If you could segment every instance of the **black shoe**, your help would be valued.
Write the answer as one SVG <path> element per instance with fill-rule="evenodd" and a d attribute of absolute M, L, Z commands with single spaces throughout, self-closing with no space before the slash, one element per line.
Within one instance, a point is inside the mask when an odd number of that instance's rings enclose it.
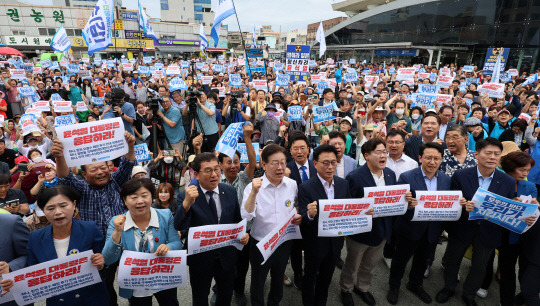
<path fill-rule="evenodd" d="M 376 305 L 376 302 L 374 298 L 370 292 L 363 292 L 358 289 L 355 287 L 353 290 L 366 304 L 372 306 L 372 305 Z"/>
<path fill-rule="evenodd" d="M 336 267 L 341 270 L 344 264 L 344 261 L 339 257 L 336 262 Z"/>
<path fill-rule="evenodd" d="M 390 288 L 386 296 L 387 300 L 390 304 L 395 305 L 398 303 L 399 292 L 399 288 Z"/>
<path fill-rule="evenodd" d="M 354 306 L 354 303 L 353 298 L 351 293 L 347 292 L 341 291 L 342 302 L 344 306 Z"/>
<path fill-rule="evenodd" d="M 211 306 L 215 306 L 216 305 L 217 297 L 216 293 L 214 292 L 212 295 L 212 296 L 210 300 L 210 304 Z"/>
<path fill-rule="evenodd" d="M 427 304 L 428 304 L 432 303 L 432 299 L 430 295 L 424 290 L 422 286 L 412 286 L 411 284 L 407 284 L 406 288 L 414 294 L 423 302 Z"/>
<path fill-rule="evenodd" d="M 477 303 L 476 303 L 474 298 L 470 299 L 472 298 L 467 298 L 463 296 L 462 295 L 462 300 L 464 301 L 466 306 L 477 306 Z"/>
<path fill-rule="evenodd" d="M 302 290 L 303 279 L 302 275 L 296 275 L 295 273 L 293 281 L 293 285 L 296 289 L 301 290 Z"/>
<path fill-rule="evenodd" d="M 514 300 L 514 304 L 517 305 L 524 305 L 525 303 L 524 298 L 522 293 L 521 292 L 515 296 Z"/>
<path fill-rule="evenodd" d="M 442 288 L 437 294 L 435 299 L 437 303 L 446 303 L 455 293 L 455 292 L 445 288 Z"/>
<path fill-rule="evenodd" d="M 244 293 L 236 293 L 236 292 L 234 293 L 235 299 L 237 306 L 246 306 L 247 304 L 247 299 Z"/>

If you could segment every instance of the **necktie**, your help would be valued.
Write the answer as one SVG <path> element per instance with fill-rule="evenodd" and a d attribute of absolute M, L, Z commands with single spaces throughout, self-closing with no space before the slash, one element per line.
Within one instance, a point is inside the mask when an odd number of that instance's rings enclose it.
<path fill-rule="evenodd" d="M 302 171 L 302 182 L 304 182 L 309 179 L 306 172 L 306 166 L 301 166 L 300 168 Z"/>
<path fill-rule="evenodd" d="M 214 191 L 207 191 L 206 194 L 209 198 L 208 202 L 210 209 L 212 213 L 212 216 L 216 225 L 218 223 L 217 210 L 215 201 L 213 198 Z"/>

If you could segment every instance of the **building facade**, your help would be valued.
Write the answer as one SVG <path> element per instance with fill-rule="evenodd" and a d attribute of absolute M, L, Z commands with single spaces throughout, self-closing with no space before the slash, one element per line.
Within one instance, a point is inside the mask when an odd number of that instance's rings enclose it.
<path fill-rule="evenodd" d="M 305 29 L 297 29 L 290 31 L 281 33 L 279 39 L 276 46 L 276 50 L 285 51 L 288 44 L 298 44 L 303 45 L 307 44 L 307 30 Z"/>
<path fill-rule="evenodd" d="M 320 22 L 316 22 L 318 23 L 313 23 L 308 25 L 307 28 L 307 39 L 306 43 L 308 44 L 312 44 L 315 40 L 317 31 L 320 24 Z M 325 32 L 334 27 L 343 21 L 347 19 L 346 17 L 338 17 L 334 18 L 322 21 L 323 25 L 323 28 Z"/>

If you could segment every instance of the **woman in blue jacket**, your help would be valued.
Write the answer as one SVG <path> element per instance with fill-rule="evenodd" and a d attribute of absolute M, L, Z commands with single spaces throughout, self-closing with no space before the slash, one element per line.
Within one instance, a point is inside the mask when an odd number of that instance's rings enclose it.
<path fill-rule="evenodd" d="M 31 232 L 27 247 L 27 265 L 30 266 L 90 250 L 94 252 L 91 258 L 92 264 L 101 270 L 105 262 L 101 254 L 104 244 L 104 237 L 94 222 L 73 219 L 76 205 L 80 199 L 80 195 L 78 191 L 66 185 L 58 185 L 44 190 L 38 198 L 37 204 L 44 213 L 50 225 L 44 228 Z M 54 305 L 108 305 L 108 292 L 103 282 L 95 284 L 48 298 L 46 302 L 47 306 Z M 3 280 L 1 284 L 5 292 L 14 285 L 12 280 Z"/>
<path fill-rule="evenodd" d="M 103 253 L 106 264 L 111 264 L 116 262 L 121 258 L 123 250 L 152 253 L 158 256 L 163 256 L 170 250 L 180 250 L 182 246 L 178 233 L 174 227 L 174 219 L 170 210 L 166 209 L 157 209 L 151 208 L 155 191 L 154 184 L 148 178 L 136 178 L 125 183 L 122 187 L 120 194 L 128 211 L 126 214 L 117 216 L 111 219 L 107 233 L 107 237 Z M 167 289 L 159 291 L 141 289 L 135 290 L 120 288 L 120 296 L 129 299 L 129 305 L 152 305 L 152 296 L 156 297 L 159 305 L 178 305 L 177 292 L 176 288 Z"/>

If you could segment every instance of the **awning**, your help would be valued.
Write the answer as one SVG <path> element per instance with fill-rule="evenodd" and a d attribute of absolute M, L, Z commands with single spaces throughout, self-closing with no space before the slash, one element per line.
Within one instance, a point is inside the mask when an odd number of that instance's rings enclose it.
<path fill-rule="evenodd" d="M 211 47 L 210 47 L 205 50 L 208 52 L 224 52 L 228 50 L 227 48 Z"/>

